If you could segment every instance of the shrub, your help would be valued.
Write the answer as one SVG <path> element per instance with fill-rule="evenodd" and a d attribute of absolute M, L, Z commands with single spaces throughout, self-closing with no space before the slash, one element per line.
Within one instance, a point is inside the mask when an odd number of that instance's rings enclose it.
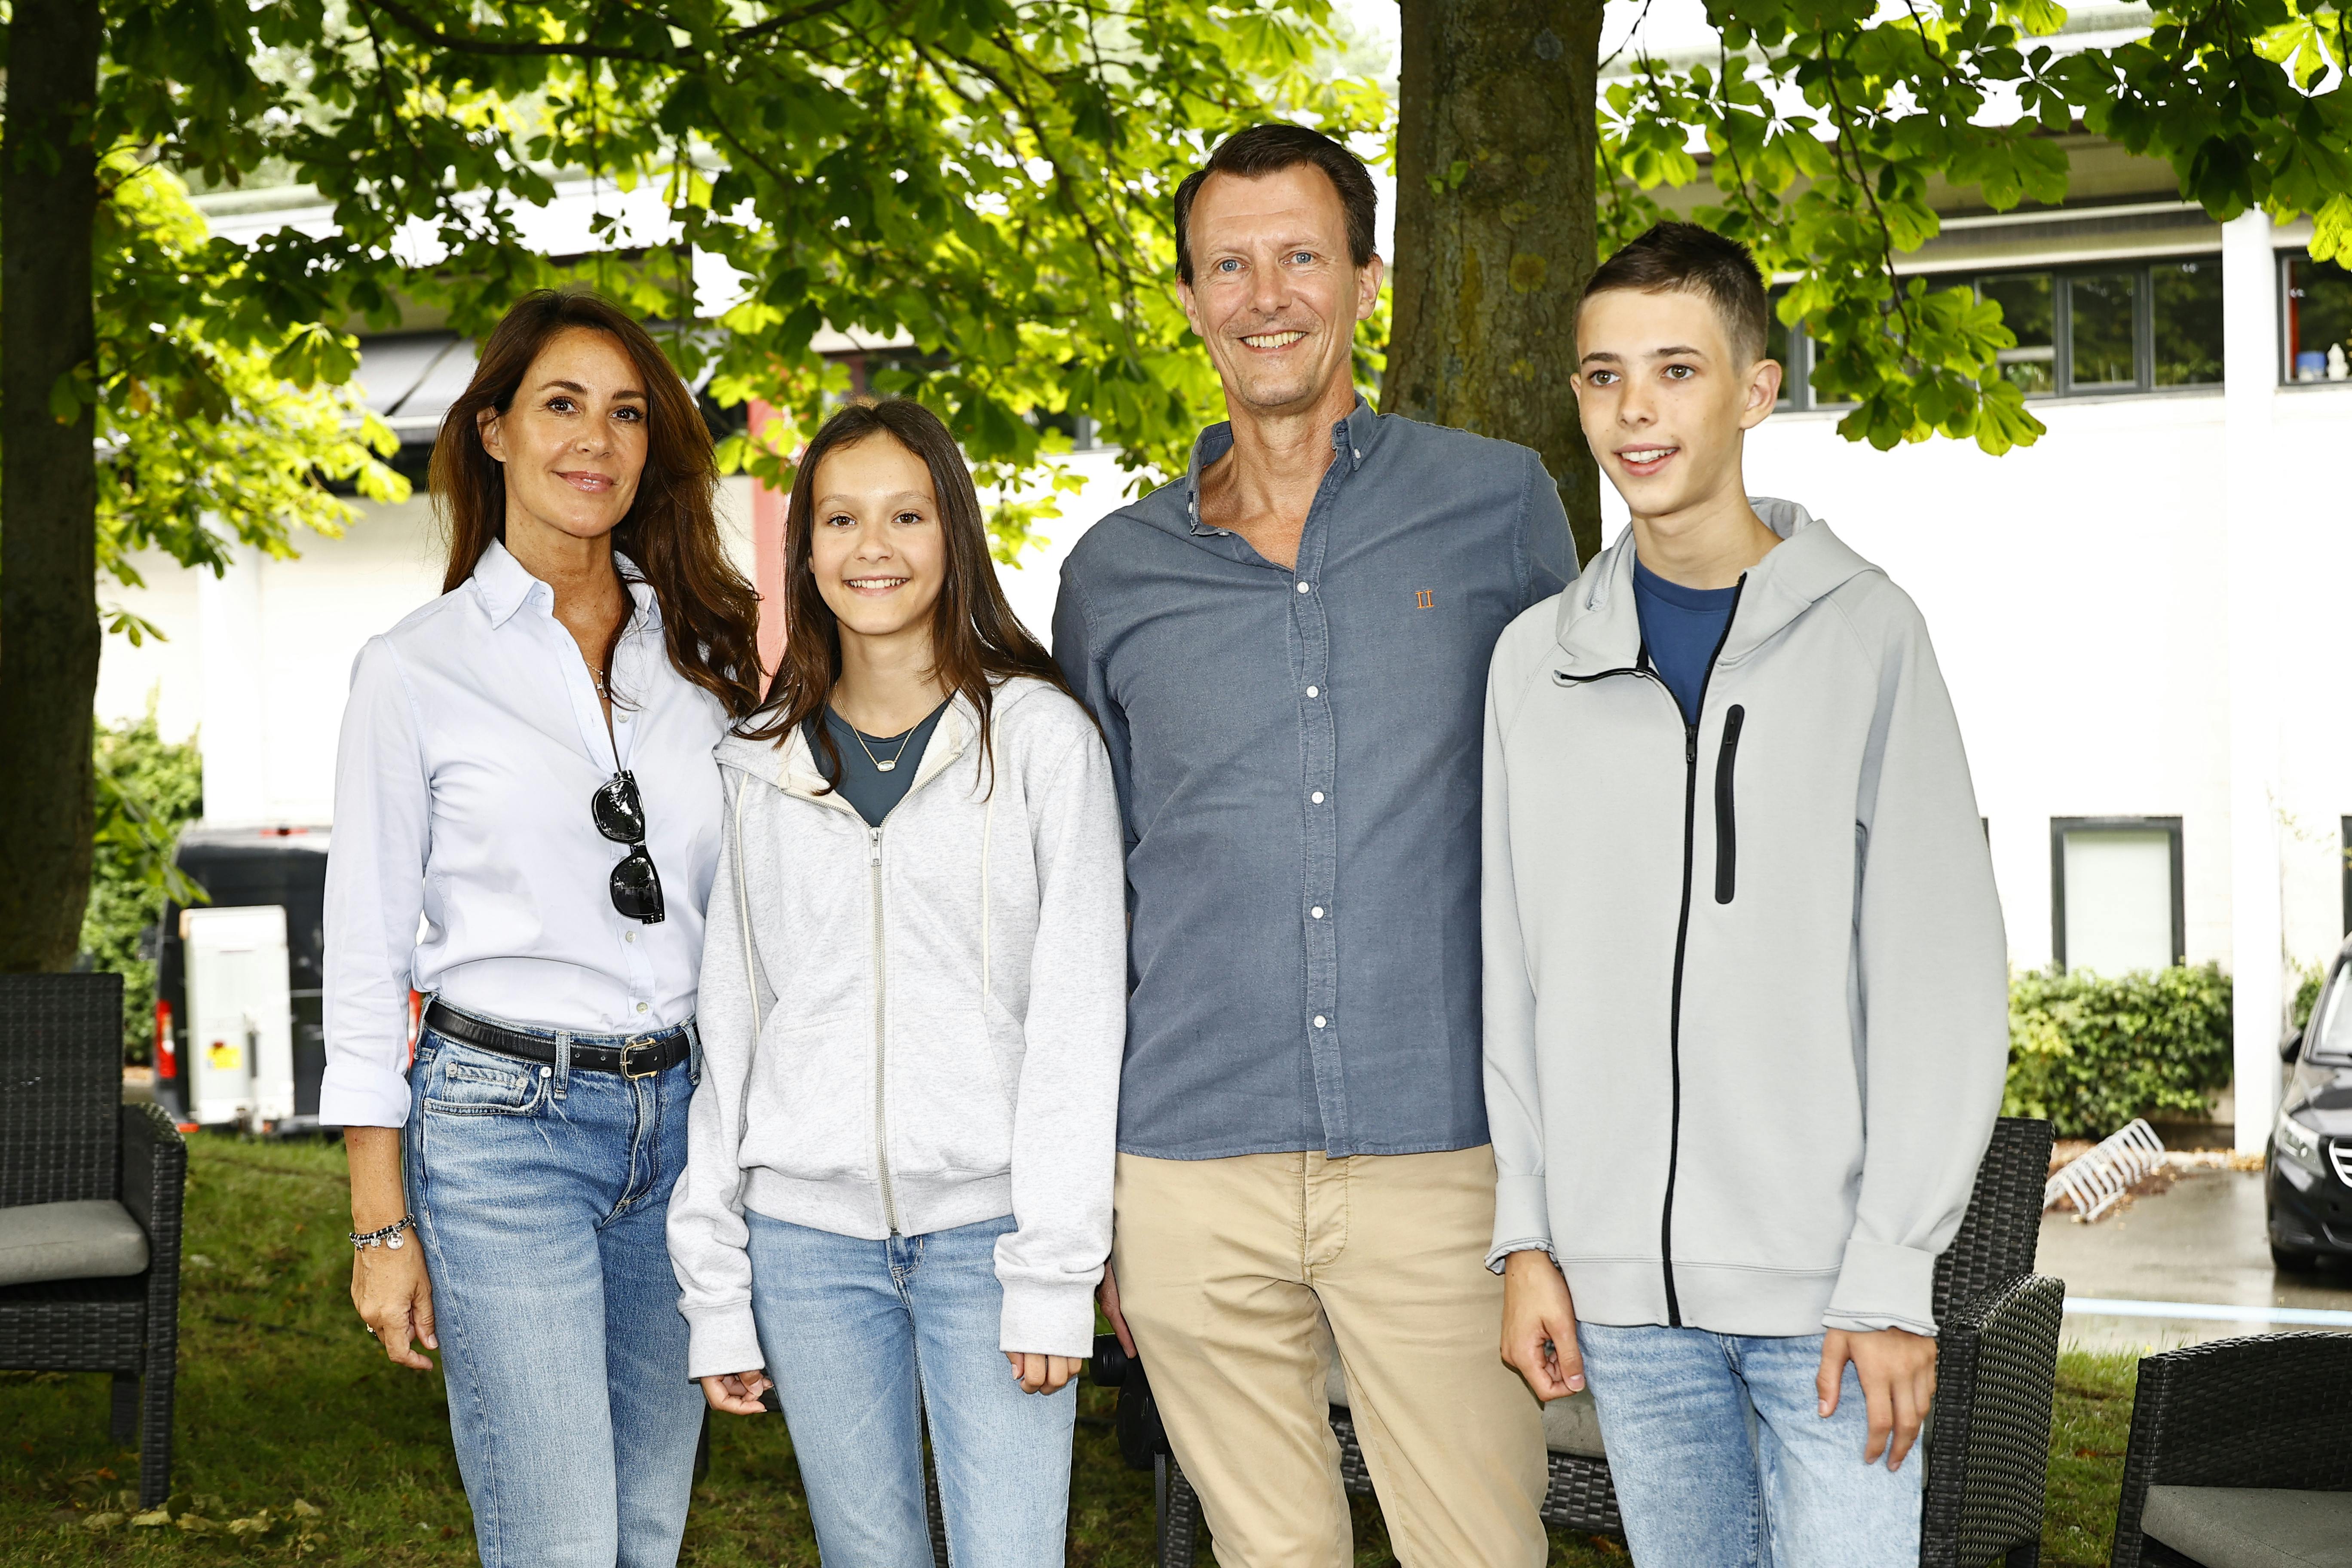
<path fill-rule="evenodd" d="M 2231 984 L 2216 963 L 2108 976 L 2084 972 L 2040 972 L 2014 977 L 2011 988 L 2011 1054 L 2003 1113 L 2048 1118 L 2061 1136 L 2104 1137 L 2137 1115 L 2202 1119 L 2210 1093 L 2229 1084 L 2231 1074 Z"/>
<path fill-rule="evenodd" d="M 96 725 L 93 748 L 96 816 L 92 875 L 80 942 L 85 967 L 122 975 L 125 1060 L 143 1064 L 151 1055 L 160 922 L 167 898 L 201 902 L 204 896 L 173 865 L 179 831 L 201 813 L 201 758 L 194 740 L 175 743 L 162 740 L 152 700 L 144 717 L 118 727 Z"/>

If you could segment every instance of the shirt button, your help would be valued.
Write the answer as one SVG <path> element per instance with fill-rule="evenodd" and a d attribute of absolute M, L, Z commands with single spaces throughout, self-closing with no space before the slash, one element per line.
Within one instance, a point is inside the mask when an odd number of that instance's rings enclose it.
<path fill-rule="evenodd" d="M 1319 698 L 1319 687 L 1311 684 L 1306 689 L 1306 695 L 1310 699 Z"/>
<path fill-rule="evenodd" d="M 618 716 L 618 723 L 626 724 L 631 721 L 631 715 L 625 713 Z"/>
<path fill-rule="evenodd" d="M 633 930 L 625 932 L 624 942 L 633 943 L 635 942 L 636 932 Z"/>
<path fill-rule="evenodd" d="M 1322 906 L 1315 906 L 1310 910 L 1311 918 L 1318 921 L 1324 918 L 1325 910 Z"/>
<path fill-rule="evenodd" d="M 1297 592 L 1302 595 L 1308 594 L 1311 590 L 1310 584 L 1305 582 L 1300 582 L 1297 584 Z"/>
<path fill-rule="evenodd" d="M 1322 804 L 1325 799 L 1324 792 L 1317 791 L 1310 794 L 1310 801 L 1315 804 Z"/>
<path fill-rule="evenodd" d="M 641 1014 L 646 1013 L 648 1009 L 648 1004 L 642 1002 L 635 1005 L 635 1011 Z"/>
<path fill-rule="evenodd" d="M 1355 460 L 1360 461 L 1362 457 L 1360 449 L 1352 449 L 1352 456 Z"/>
<path fill-rule="evenodd" d="M 1313 1017 L 1312 1022 L 1314 1027 L 1318 1029 L 1325 1028 L 1327 1021 L 1324 1016 L 1318 1015 Z"/>

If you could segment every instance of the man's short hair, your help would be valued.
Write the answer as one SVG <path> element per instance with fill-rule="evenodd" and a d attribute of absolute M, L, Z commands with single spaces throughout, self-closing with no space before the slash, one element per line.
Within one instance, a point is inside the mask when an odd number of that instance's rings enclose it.
<path fill-rule="evenodd" d="M 1763 358 L 1769 328 L 1764 279 L 1747 247 L 1690 222 L 1659 222 L 1611 256 L 1591 274 L 1579 304 L 1600 293 L 1619 289 L 1652 293 L 1678 290 L 1702 294 L 1716 307 L 1732 353 L 1748 364 Z"/>
<path fill-rule="evenodd" d="M 1361 268 L 1373 258 L 1377 192 L 1364 163 L 1342 144 L 1311 129 L 1275 121 L 1253 126 L 1230 135 L 1213 151 L 1206 164 L 1188 176 L 1179 186 L 1173 202 L 1178 277 L 1189 286 L 1193 279 L 1188 217 L 1200 189 L 1213 173 L 1244 178 L 1258 178 L 1307 163 L 1318 168 L 1329 178 L 1341 202 L 1352 265 Z"/>

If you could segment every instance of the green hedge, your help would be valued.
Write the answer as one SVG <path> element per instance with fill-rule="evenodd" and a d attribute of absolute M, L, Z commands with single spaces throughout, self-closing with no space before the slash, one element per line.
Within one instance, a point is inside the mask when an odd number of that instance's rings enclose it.
<path fill-rule="evenodd" d="M 2228 1086 L 2231 1076 L 2231 983 L 2216 963 L 2105 976 L 2081 972 L 2039 972 L 2012 978 L 2011 992 L 2011 1055 L 2003 1113 L 2048 1118 L 2061 1136 L 2104 1137 L 2137 1116 L 2199 1121 L 2206 1117 L 2209 1093 Z"/>
<path fill-rule="evenodd" d="M 151 1054 L 156 981 L 156 931 L 168 896 L 202 902 L 202 894 L 172 865 L 179 830 L 201 813 L 201 758 L 196 742 L 169 742 L 161 738 L 152 700 L 144 718 L 116 727 L 96 725 L 93 751 L 96 815 L 91 881 L 79 946 L 86 967 L 122 974 L 125 1060 L 143 1065 Z"/>

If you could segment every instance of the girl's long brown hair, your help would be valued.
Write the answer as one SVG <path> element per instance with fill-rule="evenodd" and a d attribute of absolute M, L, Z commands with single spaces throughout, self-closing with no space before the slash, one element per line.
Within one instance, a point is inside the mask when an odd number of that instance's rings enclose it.
<path fill-rule="evenodd" d="M 429 467 L 430 489 L 449 540 L 444 593 L 454 591 L 470 577 L 492 541 L 504 542 L 506 487 L 503 466 L 486 453 L 478 426 L 481 410 L 507 413 L 532 363 L 555 335 L 572 328 L 601 331 L 614 340 L 635 363 L 648 401 L 646 459 L 631 508 L 611 536 L 612 546 L 633 563 L 658 601 L 669 660 L 681 677 L 715 696 L 734 719 L 758 706 L 757 595 L 727 559 L 713 509 L 718 476 L 710 434 L 692 395 L 645 329 L 623 310 L 584 288 L 532 290 L 507 312 L 481 349 L 471 382 L 445 415 Z M 613 647 L 603 649 L 604 669 L 610 670 Z"/>
<path fill-rule="evenodd" d="M 1028 675 L 1069 693 L 1058 666 L 1013 614 L 997 581 L 974 482 L 953 437 L 937 416 L 915 402 L 895 399 L 848 403 L 825 420 L 802 456 L 787 507 L 785 596 L 789 636 L 758 722 L 741 732 L 782 745 L 795 730 L 824 710 L 841 668 L 839 624 L 822 596 L 812 564 L 814 487 L 824 458 L 836 449 L 878 436 L 887 437 L 925 462 L 941 515 L 946 575 L 932 613 L 931 667 L 941 685 L 969 701 L 979 714 L 981 751 L 992 761 L 990 741 L 994 687 L 1004 679 Z M 843 762 L 829 726 L 814 725 L 824 778 L 837 784 Z"/>

